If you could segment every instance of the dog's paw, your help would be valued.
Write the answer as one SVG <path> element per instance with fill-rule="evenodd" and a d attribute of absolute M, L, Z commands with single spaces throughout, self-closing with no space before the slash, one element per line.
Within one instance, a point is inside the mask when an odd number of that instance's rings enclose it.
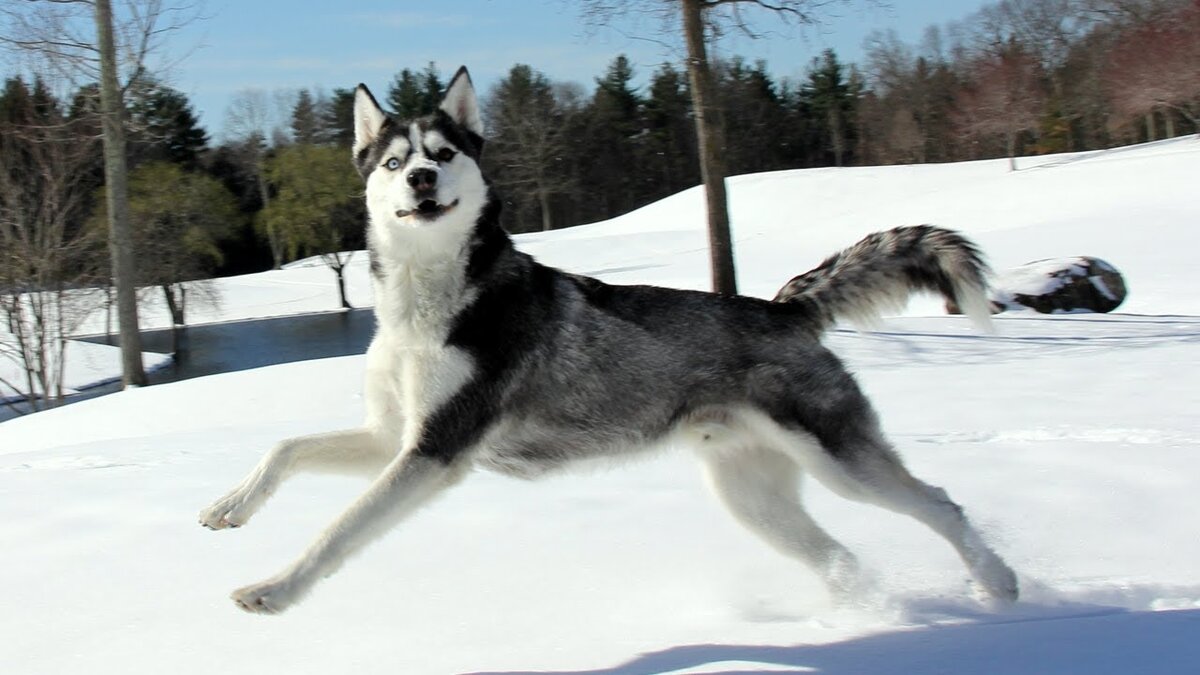
<path fill-rule="evenodd" d="M 985 603 L 997 607 L 1003 607 L 1015 603 L 1019 597 L 1019 586 L 1017 577 L 1014 571 L 997 556 L 993 554 L 985 558 L 985 563 L 976 566 L 973 570 L 978 594 Z"/>
<path fill-rule="evenodd" d="M 284 611 L 298 600 L 299 594 L 294 583 L 286 580 L 273 580 L 251 585 L 238 589 L 231 594 L 231 598 L 238 607 L 247 612 L 258 614 L 277 614 Z"/>
<path fill-rule="evenodd" d="M 1005 607 L 1016 603 L 1019 598 L 1019 587 L 1016 575 L 1012 570 L 1005 568 L 1002 573 L 982 584 L 987 603 L 997 607 Z"/>
<path fill-rule="evenodd" d="M 240 527 L 246 523 L 253 511 L 253 506 L 247 493 L 239 488 L 219 499 L 210 506 L 201 511 L 198 519 L 200 524 L 208 529 L 215 530 Z"/>

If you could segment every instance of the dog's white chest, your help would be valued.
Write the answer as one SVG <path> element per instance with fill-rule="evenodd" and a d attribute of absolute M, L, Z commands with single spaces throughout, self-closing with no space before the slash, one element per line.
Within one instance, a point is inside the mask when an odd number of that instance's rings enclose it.
<path fill-rule="evenodd" d="M 406 344 L 397 336 L 381 328 L 368 352 L 367 383 L 368 423 L 383 427 L 400 436 L 403 449 L 415 447 L 427 422 L 434 413 L 453 398 L 474 376 L 474 361 L 468 353 L 458 348 L 441 344 Z"/>
<path fill-rule="evenodd" d="M 452 347 L 435 350 L 421 350 L 402 352 L 396 386 L 399 391 L 401 404 L 405 420 L 404 447 L 413 447 L 418 442 L 421 430 L 430 416 L 457 394 L 472 378 L 474 369 L 472 359 L 463 351 Z"/>
<path fill-rule="evenodd" d="M 410 344 L 442 343 L 450 330 L 454 317 L 473 300 L 474 293 L 466 287 L 462 263 L 457 260 L 447 260 L 434 263 L 394 265 L 375 285 L 376 295 L 376 312 L 382 329 L 393 331 L 402 342 Z"/>
<path fill-rule="evenodd" d="M 368 353 L 368 406 L 370 417 L 402 434 L 404 448 L 414 448 L 429 417 L 461 390 L 474 376 L 474 361 L 466 351 L 446 344 L 455 318 L 473 300 L 474 292 L 466 287 L 460 267 L 448 261 L 437 265 L 395 265 L 376 284 L 376 312 L 379 323 L 378 331 Z"/>

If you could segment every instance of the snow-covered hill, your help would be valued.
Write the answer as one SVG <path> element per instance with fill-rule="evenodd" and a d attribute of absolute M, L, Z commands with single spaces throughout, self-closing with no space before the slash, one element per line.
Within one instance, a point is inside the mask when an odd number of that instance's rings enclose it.
<path fill-rule="evenodd" d="M 608 472 L 565 475 L 534 483 L 476 474 L 317 588 L 307 601 L 278 618 L 244 615 L 226 597 L 231 589 L 278 571 L 363 487 L 358 481 L 329 477 L 297 478 L 244 529 L 213 533 L 195 525 L 197 511 L 236 482 L 277 438 L 358 424 L 362 356 L 297 363 L 129 391 L 0 424 L 0 671 L 16 673 L 566 673 L 620 675 L 667 673 L 1188 673 L 1200 662 L 1200 548 L 1195 516 L 1200 506 L 1200 393 L 1200 268 L 1191 260 L 1200 238 L 1200 141 L 1184 139 L 1103 152 L 1022 160 L 1023 171 L 1008 173 L 1003 162 L 784 172 L 731 179 L 740 282 L 747 293 L 771 296 L 782 282 L 868 231 L 929 221 L 967 231 L 1001 269 L 1048 256 L 1090 255 L 1106 259 L 1126 274 L 1131 294 L 1120 315 L 1053 317 L 1005 314 L 995 335 L 983 336 L 927 299 L 875 332 L 835 331 L 828 341 L 855 369 L 914 473 L 951 491 L 1020 574 L 1025 598 L 1014 608 L 991 613 L 970 598 L 963 569 L 944 542 L 902 517 L 834 497 L 814 482 L 805 494 L 817 519 L 858 552 L 877 578 L 877 592 L 854 607 L 833 607 L 814 576 L 736 527 L 707 494 L 695 463 L 682 451 Z M 691 190 L 610 222 L 519 238 L 523 247 L 551 263 L 611 280 L 704 288 L 707 277 L 700 194 Z M 209 319 L 232 319 L 334 308 L 331 272 L 302 267 L 220 281 L 225 302 Z M 370 302 L 363 257 L 351 273 L 351 298 Z"/>

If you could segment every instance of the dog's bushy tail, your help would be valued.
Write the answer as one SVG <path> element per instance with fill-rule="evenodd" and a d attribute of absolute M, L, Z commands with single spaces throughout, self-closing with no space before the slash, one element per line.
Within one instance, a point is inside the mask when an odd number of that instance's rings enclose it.
<path fill-rule="evenodd" d="M 990 303 L 987 297 L 987 278 L 989 270 L 978 248 L 957 232 L 929 225 L 901 227 L 871 234 L 852 246 L 828 258 L 815 268 L 790 280 L 776 295 L 775 301 L 806 305 L 818 323 L 818 333 L 828 329 L 841 317 L 860 325 L 874 325 L 883 311 L 901 311 L 914 291 L 931 291 L 939 293 L 969 316 L 976 325 L 991 331 Z"/>

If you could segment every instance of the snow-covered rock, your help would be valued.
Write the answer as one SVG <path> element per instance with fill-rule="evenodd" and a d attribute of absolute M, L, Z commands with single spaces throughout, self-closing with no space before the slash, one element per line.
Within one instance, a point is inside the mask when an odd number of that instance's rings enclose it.
<path fill-rule="evenodd" d="M 997 275 L 993 288 L 992 300 L 1002 310 L 1027 308 L 1045 314 L 1086 312 L 1105 313 L 1118 309 L 1127 296 L 1127 285 L 1125 279 L 1115 267 L 1103 260 L 1087 256 L 1034 261 Z"/>

